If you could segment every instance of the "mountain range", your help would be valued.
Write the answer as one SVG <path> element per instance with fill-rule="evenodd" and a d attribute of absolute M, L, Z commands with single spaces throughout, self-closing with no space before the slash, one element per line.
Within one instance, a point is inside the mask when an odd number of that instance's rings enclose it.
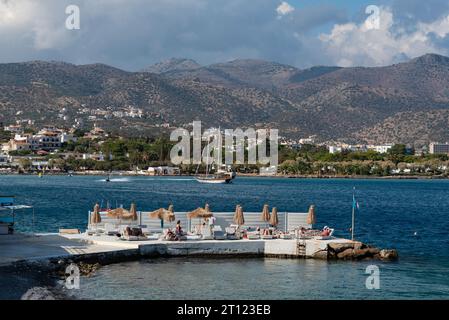
<path fill-rule="evenodd" d="M 7 123 L 22 119 L 33 119 L 38 124 L 54 124 L 68 127 L 76 123 L 80 126 L 90 128 L 93 124 L 128 135 L 156 134 L 170 129 L 166 127 L 188 126 L 193 120 L 201 120 L 205 126 L 214 126 L 224 128 L 266 127 L 279 129 L 280 135 L 295 138 L 315 136 L 317 141 L 337 141 L 369 143 L 403 143 L 420 146 L 432 141 L 449 141 L 449 58 L 442 55 L 428 54 L 403 63 L 382 67 L 362 67 L 344 68 L 328 66 L 319 66 L 303 69 L 268 61 L 243 59 L 203 66 L 190 59 L 170 59 L 148 67 L 138 72 L 129 72 L 102 64 L 76 65 L 60 62 L 33 61 L 29 62 L 0 64 L 0 122 Z"/>

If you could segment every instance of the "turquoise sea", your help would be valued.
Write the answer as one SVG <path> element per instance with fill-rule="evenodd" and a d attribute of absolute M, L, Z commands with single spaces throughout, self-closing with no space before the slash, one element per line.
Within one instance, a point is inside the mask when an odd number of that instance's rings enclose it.
<path fill-rule="evenodd" d="M 352 190 L 356 186 L 356 196 L 360 206 L 356 218 L 356 237 L 361 241 L 385 248 L 394 248 L 399 251 L 400 261 L 391 263 L 367 262 L 335 262 L 265 259 L 194 259 L 188 258 L 156 259 L 112 265 L 102 268 L 92 277 L 82 279 L 81 289 L 72 293 L 78 298 L 101 299 L 185 299 L 230 299 L 234 298 L 261 299 L 410 299 L 449 299 L 449 180 L 384 180 L 249 178 L 238 177 L 231 185 L 205 185 L 187 177 L 113 177 L 111 183 L 106 183 L 103 177 L 81 176 L 46 176 L 41 179 L 35 176 L 0 176 L 0 195 L 17 195 L 17 203 L 35 205 L 35 225 L 31 226 L 31 216 L 26 213 L 19 215 L 18 229 L 24 232 L 56 232 L 60 228 L 86 228 L 87 212 L 97 201 L 114 205 L 122 204 L 127 208 L 134 200 L 140 210 L 152 210 L 173 203 L 176 211 L 186 211 L 208 203 L 214 211 L 233 211 L 236 204 L 240 204 L 248 211 L 259 211 L 265 202 L 283 211 L 306 212 L 311 203 L 317 208 L 318 228 L 327 225 L 336 229 L 336 235 L 348 237 L 351 222 Z M 368 290 L 364 284 L 367 278 L 366 267 L 374 263 L 380 268 L 380 290 Z"/>

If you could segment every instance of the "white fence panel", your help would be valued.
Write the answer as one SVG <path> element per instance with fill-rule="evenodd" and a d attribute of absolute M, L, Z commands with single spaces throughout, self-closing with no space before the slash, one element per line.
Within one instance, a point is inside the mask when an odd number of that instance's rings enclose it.
<path fill-rule="evenodd" d="M 102 222 L 96 226 L 103 226 L 107 223 L 115 225 L 144 225 L 152 231 L 161 231 L 162 229 L 160 219 L 151 219 L 148 212 L 138 212 L 138 221 L 122 220 L 114 218 L 108 217 L 106 212 L 100 212 Z M 278 212 L 278 218 L 279 222 L 278 229 L 284 231 L 288 231 L 302 227 L 308 228 L 312 227 L 307 223 L 307 213 L 296 213 Z M 179 219 L 184 230 L 192 230 L 195 225 L 202 224 L 203 220 L 201 219 L 195 219 L 189 220 L 186 215 L 186 212 L 175 212 L 176 220 L 170 223 L 164 221 L 163 228 L 174 228 Z M 245 226 L 266 228 L 268 226 L 267 222 L 262 221 L 261 216 L 262 216 L 261 212 L 244 212 Z M 216 219 L 216 225 L 220 225 L 224 229 L 233 223 L 234 212 L 213 212 Z M 89 213 L 89 227 L 90 225 L 90 211 Z"/>

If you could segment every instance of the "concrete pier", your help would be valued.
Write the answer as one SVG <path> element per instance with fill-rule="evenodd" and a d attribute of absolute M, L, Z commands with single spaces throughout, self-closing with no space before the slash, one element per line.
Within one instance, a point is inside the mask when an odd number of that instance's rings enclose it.
<path fill-rule="evenodd" d="M 112 263 L 116 261 L 134 260 L 147 257 L 165 256 L 244 256 L 298 258 L 333 259 L 349 259 L 380 258 L 384 257 L 391 258 L 397 258 L 397 254 L 388 252 L 382 256 L 382 251 L 365 245 L 361 243 L 345 239 L 318 240 L 312 239 L 302 240 L 298 239 L 290 240 L 277 239 L 269 240 L 205 240 L 174 242 L 156 240 L 142 241 L 124 241 L 112 236 L 89 236 L 85 234 L 67 235 L 19 235 L 0 237 L 0 266 L 21 262 L 58 259 L 80 261 Z"/>

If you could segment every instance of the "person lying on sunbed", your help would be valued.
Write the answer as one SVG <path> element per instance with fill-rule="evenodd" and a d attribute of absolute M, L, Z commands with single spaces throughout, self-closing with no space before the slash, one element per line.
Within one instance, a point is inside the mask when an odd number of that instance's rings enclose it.
<path fill-rule="evenodd" d="M 170 229 L 167 229 L 165 232 L 164 236 L 164 240 L 169 241 L 174 241 L 176 240 L 176 236 L 174 232 Z"/>
<path fill-rule="evenodd" d="M 325 226 L 322 231 L 321 236 L 326 237 L 328 237 L 332 235 L 334 230 L 335 229 L 332 229 L 327 226 Z"/>

